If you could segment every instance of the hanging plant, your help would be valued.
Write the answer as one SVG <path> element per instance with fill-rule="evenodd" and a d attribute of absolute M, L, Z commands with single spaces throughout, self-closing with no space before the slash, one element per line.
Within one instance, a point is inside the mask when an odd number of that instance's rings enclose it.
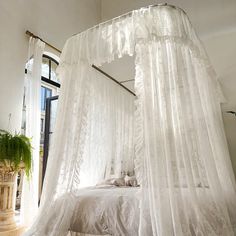
<path fill-rule="evenodd" d="M 10 133 L 6 131 L 2 130 L 0 130 L 0 167 L 10 172 L 17 172 L 21 169 L 25 169 L 25 173 L 28 178 L 30 177 L 31 170 L 32 154 L 32 148 L 30 139 L 24 135 L 18 134 L 13 135 Z"/>

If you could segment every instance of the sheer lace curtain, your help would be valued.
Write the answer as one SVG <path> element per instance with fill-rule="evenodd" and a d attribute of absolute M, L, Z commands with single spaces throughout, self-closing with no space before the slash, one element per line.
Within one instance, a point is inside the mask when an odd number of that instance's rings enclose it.
<path fill-rule="evenodd" d="M 32 162 L 32 175 L 29 181 L 24 175 L 22 191 L 21 208 L 21 223 L 27 226 L 31 225 L 31 224 L 37 213 L 38 209 L 38 199 L 39 177 L 39 166 L 40 132 L 40 125 L 41 111 L 40 100 L 41 78 L 41 71 L 42 57 L 45 45 L 41 40 L 30 38 L 29 43 L 27 66 L 26 89 L 26 136 L 31 137 L 32 139 L 32 145 L 33 149 L 32 154 L 33 161 Z"/>
<path fill-rule="evenodd" d="M 141 155 L 142 181 L 142 217 L 140 231 L 140 235 L 159 235 L 234 235 L 232 227 L 235 217 L 235 190 L 234 179 L 230 179 L 231 168 L 228 164 L 229 157 L 221 123 L 221 113 L 218 98 L 214 89 L 214 83 L 211 70 L 207 70 L 203 67 L 202 60 L 197 57 L 187 45 L 168 39 L 163 42 L 155 41 L 148 44 L 139 43 L 136 47 L 136 90 L 142 104 L 142 115 L 144 122 L 142 127 L 143 133 L 143 147 L 145 159 Z M 152 226 L 150 232 L 150 221 Z M 155 57 L 152 52 L 156 52 Z M 152 71 L 147 69 L 152 67 Z"/>
<path fill-rule="evenodd" d="M 92 139 L 97 131 L 92 125 L 91 119 L 96 120 L 97 108 L 91 111 L 90 101 L 91 89 L 94 85 L 92 64 L 100 65 L 125 55 L 135 56 L 136 75 L 135 80 L 135 88 L 137 96 L 134 124 L 135 162 L 135 171 L 141 185 L 140 192 L 140 214 L 139 235 L 159 235 L 163 236 L 176 235 L 234 235 L 233 229 L 236 225 L 236 187 L 225 139 L 220 107 L 220 99 L 217 80 L 206 54 L 189 21 L 188 17 L 182 10 L 168 6 L 159 6 L 137 10 L 90 29 L 69 39 L 64 47 L 58 71 L 62 86 L 60 97 L 58 115 L 52 149 L 51 149 L 39 215 L 33 226 L 25 235 L 30 236 L 63 236 L 68 233 L 73 214 L 73 210 L 75 202 L 74 194 L 78 189 L 84 163 L 89 163 L 87 151 L 88 141 Z M 97 147 L 105 146 L 110 149 L 111 141 L 102 137 L 102 141 Z M 111 129 L 110 123 L 106 126 L 99 117 L 99 125 Z M 98 97 L 100 107 L 103 101 L 102 97 Z M 105 111 L 106 102 L 101 110 Z"/>
<path fill-rule="evenodd" d="M 114 82 L 108 79 L 100 73 L 94 70 L 90 82 L 90 86 L 88 96 L 89 101 L 88 103 L 87 126 L 84 152 L 84 158 L 80 168 L 79 179 L 79 186 L 91 186 L 95 185 L 99 182 L 112 176 L 121 177 L 122 174 L 127 173 L 132 173 L 134 169 L 134 154 L 133 131 L 134 103 L 134 96 L 130 93 Z"/>

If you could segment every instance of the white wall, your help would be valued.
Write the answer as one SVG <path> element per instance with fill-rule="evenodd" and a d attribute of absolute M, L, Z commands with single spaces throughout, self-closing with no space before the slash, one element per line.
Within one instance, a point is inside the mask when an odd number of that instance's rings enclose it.
<path fill-rule="evenodd" d="M 236 0 L 210 0 L 204 1 L 188 0 L 169 0 L 168 3 L 181 7 L 186 11 L 192 23 L 200 38 L 203 42 L 209 55 L 211 61 L 220 79 L 223 91 L 228 101 L 222 107 L 225 129 L 231 157 L 235 173 L 236 175 L 236 118 L 232 115 L 225 113 L 226 110 L 232 110 L 236 111 Z M 102 0 L 102 20 L 107 20 L 135 9 L 153 4 L 161 3 L 164 1 L 146 0 Z M 123 80 L 130 79 L 130 73 L 127 73 L 130 64 L 125 62 L 122 66 L 122 70 L 118 69 L 113 66 L 109 68 L 103 67 L 112 75 L 119 80 Z M 121 74 L 121 71 L 125 71 L 128 76 Z"/>
<path fill-rule="evenodd" d="M 66 39 L 75 33 L 82 31 L 100 21 L 101 8 L 100 7 L 101 3 L 100 0 L 44 0 L 1 0 L 0 3 L 0 129 L 7 129 L 8 125 L 8 114 L 12 113 L 11 128 L 12 131 L 20 131 L 24 74 L 24 68 L 27 57 L 28 43 L 28 38 L 25 34 L 25 30 L 29 30 L 57 47 L 61 50 Z"/>

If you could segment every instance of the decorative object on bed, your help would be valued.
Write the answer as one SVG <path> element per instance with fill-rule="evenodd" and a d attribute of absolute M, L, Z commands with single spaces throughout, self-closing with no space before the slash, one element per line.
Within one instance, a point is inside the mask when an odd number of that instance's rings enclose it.
<path fill-rule="evenodd" d="M 129 186 L 130 187 L 137 187 L 138 185 L 137 180 L 135 176 L 131 176 L 125 175 L 127 176 L 116 178 L 110 178 L 100 182 L 95 186 L 104 186 L 111 185 L 119 187 Z"/>
<path fill-rule="evenodd" d="M 0 233 L 4 233 L 6 234 L 13 230 L 17 230 L 17 226 L 15 220 L 15 210 L 16 188 L 17 190 L 16 180 L 18 172 L 23 169 L 29 179 L 30 175 L 31 167 L 31 145 L 30 140 L 27 136 L 17 134 L 13 135 L 6 131 L 0 130 Z"/>
<path fill-rule="evenodd" d="M 138 186 L 137 180 L 135 176 L 129 176 L 127 174 L 124 178 L 126 187 L 127 186 L 136 187 Z"/>
<path fill-rule="evenodd" d="M 110 142 L 118 139 L 104 138 L 111 133 L 115 134 L 120 131 L 110 125 L 104 113 L 94 127 L 98 112 L 96 106 L 92 110 L 90 104 L 94 104 L 93 95 L 102 94 L 103 87 L 108 86 L 109 81 L 100 79 L 91 66 L 92 64 L 99 65 L 125 55 L 135 56 L 136 73 L 135 78 L 136 107 L 134 123 L 135 131 L 134 140 L 136 164 L 135 171 L 140 186 L 139 197 L 139 216 L 138 235 L 143 236 L 157 235 L 161 236 L 180 235 L 234 235 L 233 229 L 236 225 L 236 186 L 223 128 L 217 79 L 204 50 L 191 25 L 185 12 L 179 8 L 167 5 L 163 6 L 158 5 L 136 10 L 101 24 L 68 39 L 63 50 L 58 71 L 62 84 L 53 146 L 50 153 L 45 182 L 39 215 L 33 226 L 25 235 L 30 236 L 65 236 L 70 229 L 71 222 L 75 221 L 73 211 L 77 203 L 76 193 L 79 191 L 81 172 L 86 173 L 82 163 L 92 164 L 94 173 L 98 181 L 100 176 L 96 171 L 105 168 L 106 162 L 101 155 L 96 155 L 101 150 L 110 152 L 115 146 Z M 120 108 L 109 106 L 110 101 L 104 99 L 98 105 L 108 113 Z M 113 129 L 100 137 L 92 134 L 98 130 Z M 114 223 L 118 227 L 112 230 L 112 234 L 118 236 L 118 228 L 123 227 L 118 220 Z M 97 157 L 97 166 L 86 158 Z M 104 85 L 94 89 L 98 80 Z M 126 144 L 122 135 L 118 143 Z M 123 125 L 129 127 L 133 124 L 124 121 Z M 93 143 L 94 149 L 89 148 L 89 140 Z M 124 99 L 124 94 L 116 99 Z M 125 109 L 122 117 L 127 117 Z M 88 174 L 94 174 L 91 169 Z M 200 182 L 202 187 L 196 187 Z"/>
<path fill-rule="evenodd" d="M 111 185 L 121 187 L 121 186 L 125 186 L 126 184 L 125 185 L 125 181 L 124 177 L 119 177 L 121 178 L 113 178 L 107 179 L 98 183 L 98 184 L 95 185 L 98 186 L 104 186 Z"/>

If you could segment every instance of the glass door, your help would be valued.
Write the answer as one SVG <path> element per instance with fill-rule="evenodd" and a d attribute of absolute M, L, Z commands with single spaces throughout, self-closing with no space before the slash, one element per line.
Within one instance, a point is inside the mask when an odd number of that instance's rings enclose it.
<path fill-rule="evenodd" d="M 48 157 L 50 146 L 50 144 L 52 136 L 54 129 L 55 122 L 56 116 L 57 107 L 58 99 L 59 96 L 54 96 L 46 99 L 46 103 L 45 120 L 44 142 L 43 155 L 42 177 L 42 187 L 45 175 L 47 164 Z"/>

